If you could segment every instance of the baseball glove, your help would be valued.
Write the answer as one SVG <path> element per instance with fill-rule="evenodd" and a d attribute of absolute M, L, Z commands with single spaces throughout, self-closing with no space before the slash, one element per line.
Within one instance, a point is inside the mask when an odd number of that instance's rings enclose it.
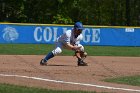
<path fill-rule="evenodd" d="M 73 55 L 77 57 L 78 59 L 80 56 L 83 61 L 87 56 L 87 52 L 79 51 L 75 51 L 75 55 Z"/>
<path fill-rule="evenodd" d="M 76 51 L 75 54 L 75 55 L 78 59 L 77 63 L 78 61 L 78 64 L 76 65 L 81 66 L 88 66 L 88 65 L 85 61 L 84 63 L 84 59 L 87 57 L 87 53 L 85 52 L 80 51 Z"/>

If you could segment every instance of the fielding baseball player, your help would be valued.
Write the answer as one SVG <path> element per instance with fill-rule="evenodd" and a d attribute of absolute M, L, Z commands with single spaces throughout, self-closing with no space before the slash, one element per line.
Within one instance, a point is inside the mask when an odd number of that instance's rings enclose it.
<path fill-rule="evenodd" d="M 68 30 L 63 34 L 59 37 L 57 38 L 56 42 L 56 46 L 54 50 L 49 53 L 48 54 L 45 58 L 40 61 L 40 65 L 47 65 L 47 61 L 51 58 L 52 58 L 57 55 L 61 53 L 62 53 L 62 49 L 64 48 L 66 49 L 73 50 L 75 52 L 75 56 L 76 56 L 78 60 L 77 63 L 78 66 L 87 66 L 87 62 L 86 64 L 83 60 L 86 58 L 87 54 L 84 50 L 84 47 L 80 44 L 80 40 L 81 41 L 83 37 L 82 34 L 83 26 L 81 22 L 77 22 L 74 24 L 74 28 L 70 30 Z"/>

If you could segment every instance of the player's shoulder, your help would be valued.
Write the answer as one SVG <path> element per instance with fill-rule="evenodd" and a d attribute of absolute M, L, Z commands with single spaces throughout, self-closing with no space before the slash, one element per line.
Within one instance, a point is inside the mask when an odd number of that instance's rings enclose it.
<path fill-rule="evenodd" d="M 65 32 L 67 36 L 71 36 L 72 30 L 68 30 Z"/>
<path fill-rule="evenodd" d="M 83 35 L 81 33 L 78 37 L 79 40 L 82 40 L 83 39 Z"/>

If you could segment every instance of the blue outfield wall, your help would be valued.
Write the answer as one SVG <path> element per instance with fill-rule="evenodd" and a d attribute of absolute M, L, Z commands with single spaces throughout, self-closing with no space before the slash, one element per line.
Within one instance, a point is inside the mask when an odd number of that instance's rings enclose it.
<path fill-rule="evenodd" d="M 58 36 L 65 32 L 66 30 L 71 29 L 74 27 L 70 25 L 63 25 L 65 26 L 59 25 L 49 25 L 25 24 L 10 24 L 1 23 L 0 26 L 0 42 L 1 44 L 12 43 L 21 43 L 40 44 L 53 44 Z M 86 45 L 93 45 L 112 46 L 140 46 L 140 27 L 116 27 L 96 26 L 84 26 L 85 28 L 82 33 L 84 37 L 82 41 L 81 40 L 81 44 Z"/>

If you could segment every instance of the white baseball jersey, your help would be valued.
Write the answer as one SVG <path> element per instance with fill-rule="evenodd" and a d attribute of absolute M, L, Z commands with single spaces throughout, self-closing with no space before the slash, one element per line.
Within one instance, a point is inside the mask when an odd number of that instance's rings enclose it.
<path fill-rule="evenodd" d="M 79 36 L 75 38 L 74 31 L 72 30 L 67 30 L 66 32 L 59 37 L 58 37 L 57 41 L 63 43 L 64 44 L 65 43 L 69 43 L 73 45 L 79 44 L 83 37 L 82 34 L 78 35 Z"/>
<path fill-rule="evenodd" d="M 51 52 L 55 55 L 57 55 L 61 53 L 63 48 L 67 48 L 65 46 L 66 43 L 69 43 L 73 45 L 81 46 L 80 50 L 83 51 L 84 51 L 84 47 L 80 44 L 80 40 L 81 41 L 83 37 L 82 34 L 78 35 L 79 36 L 75 38 L 74 31 L 72 30 L 67 30 L 66 32 L 59 37 L 58 37 L 56 41 L 56 45 L 55 49 Z"/>

